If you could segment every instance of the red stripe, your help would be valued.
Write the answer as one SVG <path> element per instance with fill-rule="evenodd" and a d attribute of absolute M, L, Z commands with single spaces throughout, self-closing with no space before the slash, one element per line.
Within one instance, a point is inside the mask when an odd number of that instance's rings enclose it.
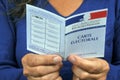
<path fill-rule="evenodd" d="M 101 12 L 96 12 L 90 13 L 91 17 L 91 19 L 102 18 L 107 16 L 107 11 L 99 11 Z"/>

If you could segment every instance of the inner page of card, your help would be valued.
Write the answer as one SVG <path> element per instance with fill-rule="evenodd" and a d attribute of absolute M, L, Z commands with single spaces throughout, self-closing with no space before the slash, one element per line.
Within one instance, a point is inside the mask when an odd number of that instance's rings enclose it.
<path fill-rule="evenodd" d="M 59 16 L 56 15 L 52 13 L 42 9 L 29 5 L 27 5 L 27 49 L 36 53 L 41 54 L 50 54 L 55 53 L 59 54 L 60 52 L 60 55 L 64 55 L 64 29 L 65 23 L 64 19 Z"/>

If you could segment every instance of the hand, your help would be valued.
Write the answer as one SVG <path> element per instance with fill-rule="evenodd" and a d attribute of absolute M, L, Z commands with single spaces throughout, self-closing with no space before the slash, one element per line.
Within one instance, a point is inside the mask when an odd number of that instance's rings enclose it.
<path fill-rule="evenodd" d="M 109 70 L 109 64 L 104 60 L 97 58 L 82 58 L 76 55 L 70 55 L 68 58 L 68 59 L 73 65 L 72 70 L 74 74 L 73 76 L 73 80 L 106 80 L 106 77 Z"/>
<path fill-rule="evenodd" d="M 62 79 L 59 75 L 59 71 L 62 66 L 62 58 L 60 56 L 56 55 L 43 55 L 28 53 L 30 54 L 26 54 L 22 59 L 23 70 L 23 74 L 29 79 L 27 80 L 62 80 Z"/>

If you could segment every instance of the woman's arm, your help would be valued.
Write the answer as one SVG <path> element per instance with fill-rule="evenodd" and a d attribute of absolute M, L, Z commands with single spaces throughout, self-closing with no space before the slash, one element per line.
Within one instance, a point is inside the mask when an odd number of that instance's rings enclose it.
<path fill-rule="evenodd" d="M 0 80 L 27 80 L 26 77 L 23 76 L 23 72 L 21 68 L 19 68 L 19 66 L 17 64 L 15 54 L 15 38 L 14 29 L 13 31 L 14 26 L 13 26 L 11 21 L 10 21 L 8 16 L 7 15 L 7 10 L 6 5 L 8 0 L 0 0 Z"/>
<path fill-rule="evenodd" d="M 107 80 L 116 80 L 120 79 L 120 0 L 117 0 L 117 4 L 115 5 L 117 5 L 116 12 L 116 18 L 115 27 L 114 40 L 113 53 L 112 63 L 108 65 L 110 65 L 110 70 L 107 77 Z"/>

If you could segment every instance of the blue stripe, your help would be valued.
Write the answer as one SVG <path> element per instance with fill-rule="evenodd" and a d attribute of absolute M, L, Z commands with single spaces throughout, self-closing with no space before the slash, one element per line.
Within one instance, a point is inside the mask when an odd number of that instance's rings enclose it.
<path fill-rule="evenodd" d="M 66 34 L 64 35 L 66 35 L 76 32 L 85 30 L 97 28 L 102 28 L 107 26 L 103 25 L 101 26 L 90 27 L 88 28 L 80 29 L 70 32 Z"/>
<path fill-rule="evenodd" d="M 74 23 L 81 22 L 83 19 L 84 15 L 80 15 L 75 17 L 69 19 L 69 20 L 66 21 L 66 26 L 67 26 Z"/>

